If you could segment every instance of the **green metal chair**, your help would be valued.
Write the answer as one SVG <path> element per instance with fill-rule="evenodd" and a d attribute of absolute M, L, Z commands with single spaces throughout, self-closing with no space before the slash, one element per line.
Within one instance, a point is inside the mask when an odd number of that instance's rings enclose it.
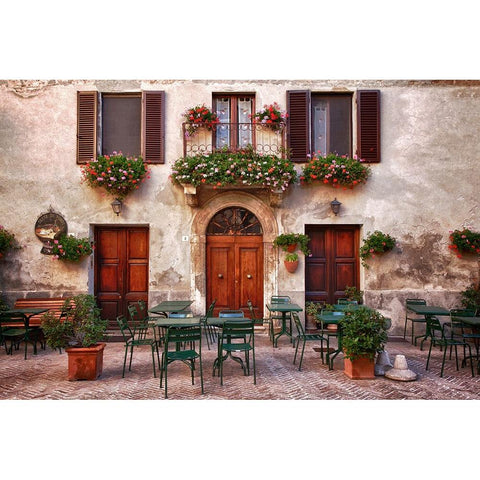
<path fill-rule="evenodd" d="M 33 345 L 33 352 L 35 356 L 37 353 L 37 342 L 41 343 L 42 333 L 41 329 L 37 327 L 30 327 L 27 317 L 21 313 L 0 313 L 0 336 L 3 340 L 7 354 L 12 355 L 13 353 L 13 349 L 18 350 L 21 343 L 23 342 L 25 346 L 24 351 L 24 358 L 27 359 L 27 348 L 29 342 Z M 7 347 L 7 341 L 10 340 L 10 348 Z"/>
<path fill-rule="evenodd" d="M 247 305 L 249 309 L 250 315 L 250 317 L 253 321 L 255 325 L 263 326 L 266 322 L 266 319 L 257 317 L 256 316 L 254 309 L 253 302 L 252 304 L 251 300 L 247 300 Z"/>
<path fill-rule="evenodd" d="M 129 304 L 127 307 L 130 319 L 130 324 L 133 328 L 134 334 L 140 338 L 146 338 L 149 329 L 148 318 L 144 318 L 143 312 L 140 312 L 135 304 Z"/>
<path fill-rule="evenodd" d="M 168 382 L 168 365 L 175 361 L 181 361 L 189 367 L 191 372 L 192 385 L 194 385 L 194 381 L 195 361 L 198 359 L 201 384 L 201 392 L 204 393 L 203 374 L 201 350 L 201 338 L 202 334 L 200 325 L 189 327 L 168 327 L 165 338 L 165 347 L 162 355 L 160 381 L 160 388 L 162 388 L 163 380 L 165 376 L 165 398 L 168 398 L 167 394 Z M 187 344 L 195 346 L 189 349 L 181 349 L 180 346 Z M 172 345 L 175 350 L 169 350 Z"/>
<path fill-rule="evenodd" d="M 450 336 L 453 340 L 454 337 L 458 339 L 466 339 L 468 335 L 465 331 L 465 327 L 462 321 L 457 317 L 471 317 L 475 316 L 475 310 L 465 309 L 450 309 L 450 321 L 445 322 L 443 328 L 448 328 L 450 331 Z M 449 360 L 451 359 L 452 351 L 452 346 L 450 346 Z M 465 347 L 464 349 L 464 358 L 465 356 Z"/>
<path fill-rule="evenodd" d="M 294 357 L 293 364 L 295 364 L 299 347 L 302 341 L 302 349 L 300 357 L 299 368 L 298 368 L 300 372 L 303 360 L 305 346 L 307 341 L 313 341 L 317 342 L 320 341 L 321 347 L 321 354 L 322 364 L 324 364 L 324 352 L 323 343 L 325 340 L 327 347 L 327 353 L 329 350 L 329 337 L 325 337 L 321 334 L 306 334 L 302 324 L 296 312 L 292 312 L 292 316 L 297 330 L 297 335 L 294 341 L 294 345 L 296 343 L 295 355 Z"/>
<path fill-rule="evenodd" d="M 210 351 L 210 341 L 214 344 L 217 334 L 216 328 L 208 324 L 206 320 L 210 317 L 213 317 L 213 312 L 216 302 L 215 298 L 208 308 L 205 316 L 201 317 L 200 322 L 203 328 L 204 333 L 207 341 L 207 347 Z"/>
<path fill-rule="evenodd" d="M 456 367 L 457 371 L 459 370 L 458 359 L 458 354 L 457 347 L 461 346 L 465 349 L 469 349 L 469 357 L 463 357 L 466 358 L 470 358 L 472 377 L 474 376 L 473 364 L 470 345 L 464 340 L 453 337 L 446 332 L 445 324 L 443 327 L 437 317 L 427 317 L 427 327 L 431 333 L 430 345 L 426 365 L 426 371 L 428 369 L 432 348 L 434 346 L 439 346 L 443 351 L 443 356 L 440 377 L 443 377 L 444 368 L 446 357 L 448 347 L 454 347 L 455 351 Z"/>
<path fill-rule="evenodd" d="M 414 336 L 414 324 L 426 324 L 426 316 L 420 316 L 416 315 L 412 312 L 409 312 L 407 307 L 406 310 L 403 339 L 406 339 L 407 324 L 409 320 L 411 323 L 411 343 L 415 345 L 417 344 L 417 339 L 422 337 L 424 335 Z M 409 305 L 426 305 L 426 299 L 418 299 L 408 298 L 405 303 L 406 307 Z"/>
<path fill-rule="evenodd" d="M 160 365 L 160 360 L 158 346 L 158 342 L 156 338 L 144 337 L 142 331 L 139 332 L 131 329 L 124 315 L 120 315 L 116 319 L 124 340 L 125 352 L 123 365 L 122 378 L 125 376 L 125 370 L 128 351 L 130 350 L 129 371 L 131 371 L 133 352 L 133 347 L 148 346 L 151 348 L 152 356 L 152 361 L 154 377 L 156 377 L 155 358 L 156 353 L 158 365 Z"/>
<path fill-rule="evenodd" d="M 256 384 L 255 344 L 254 339 L 254 323 L 251 319 L 233 318 L 232 316 L 231 320 L 227 320 L 222 327 L 222 332 L 219 337 L 218 346 L 218 352 L 219 372 L 221 380 L 221 385 L 223 385 L 223 365 L 226 358 L 236 352 L 244 354 L 245 362 L 240 360 L 244 375 L 250 375 L 250 352 L 252 352 L 252 357 L 254 384 Z"/>

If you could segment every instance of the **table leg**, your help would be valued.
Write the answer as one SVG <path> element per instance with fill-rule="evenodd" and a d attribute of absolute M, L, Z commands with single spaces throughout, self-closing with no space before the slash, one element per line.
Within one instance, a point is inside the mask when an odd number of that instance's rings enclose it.
<path fill-rule="evenodd" d="M 282 324 L 281 331 L 275 336 L 274 334 L 273 341 L 274 347 L 277 347 L 278 338 L 282 335 L 286 334 L 287 335 L 292 339 L 292 337 L 291 333 L 287 331 L 286 324 L 286 313 L 288 312 L 282 312 Z"/>

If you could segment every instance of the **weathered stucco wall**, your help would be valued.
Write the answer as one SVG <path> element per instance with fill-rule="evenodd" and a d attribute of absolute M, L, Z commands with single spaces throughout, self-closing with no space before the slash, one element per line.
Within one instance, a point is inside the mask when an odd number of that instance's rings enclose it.
<path fill-rule="evenodd" d="M 196 210 L 186 206 L 183 190 L 169 181 L 171 164 L 182 155 L 182 115 L 186 108 L 203 103 L 210 105 L 213 92 L 255 92 L 257 107 L 275 101 L 286 109 L 286 91 L 296 89 L 354 91 L 359 88 L 377 88 L 381 90 L 382 163 L 372 165 L 372 176 L 365 186 L 346 191 L 320 186 L 295 186 L 288 191 L 281 208 L 272 209 L 278 232 L 290 231 L 303 232 L 305 224 L 362 224 L 362 238 L 370 231 L 380 229 L 396 237 L 399 245 L 391 254 L 370 261 L 371 269 L 361 271 L 361 287 L 366 291 L 366 302 L 392 317 L 395 332 L 403 329 L 404 299 L 414 294 L 450 308 L 458 303 L 458 293 L 477 278 L 476 259 L 458 259 L 448 249 L 448 232 L 466 225 L 480 231 L 479 204 L 480 180 L 478 164 L 480 156 L 480 83 L 381 81 L 90 81 L 0 82 L 0 184 L 1 206 L 0 223 L 15 234 L 24 248 L 7 254 L 0 264 L 0 287 L 7 301 L 35 292 L 40 296 L 93 291 L 91 259 L 76 265 L 67 265 L 40 254 L 41 244 L 33 232 L 36 219 L 51 207 L 65 217 L 71 234 L 89 236 L 94 224 L 148 225 L 150 229 L 150 303 L 180 296 L 195 298 L 194 309 L 203 310 L 205 299 L 204 280 L 192 264 L 203 254 L 193 224 Z M 76 162 L 76 95 L 78 90 L 108 92 L 139 91 L 143 89 L 166 91 L 166 164 L 151 166 L 151 177 L 140 189 L 126 199 L 120 217 L 113 215 L 109 198 L 81 183 L 80 169 Z M 265 296 L 276 291 L 290 295 L 300 304 L 304 303 L 304 261 L 293 276 L 270 264 L 265 284 Z M 335 196 L 342 202 L 340 214 L 334 217 L 329 205 Z M 188 235 L 189 241 L 182 241 L 182 235 Z"/>

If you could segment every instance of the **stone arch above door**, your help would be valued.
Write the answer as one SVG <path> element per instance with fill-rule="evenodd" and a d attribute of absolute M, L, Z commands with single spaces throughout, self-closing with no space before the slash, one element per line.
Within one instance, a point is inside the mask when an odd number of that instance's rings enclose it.
<path fill-rule="evenodd" d="M 193 307 L 196 311 L 201 312 L 205 309 L 206 293 L 206 229 L 212 217 L 219 211 L 227 207 L 239 206 L 246 209 L 253 213 L 262 224 L 264 248 L 264 298 L 270 298 L 274 293 L 276 288 L 277 268 L 277 253 L 273 246 L 273 241 L 278 234 L 278 226 L 272 208 L 255 196 L 249 193 L 236 191 L 221 193 L 206 202 L 193 218 L 191 233 L 191 266 L 192 282 L 191 289 L 194 302 Z"/>

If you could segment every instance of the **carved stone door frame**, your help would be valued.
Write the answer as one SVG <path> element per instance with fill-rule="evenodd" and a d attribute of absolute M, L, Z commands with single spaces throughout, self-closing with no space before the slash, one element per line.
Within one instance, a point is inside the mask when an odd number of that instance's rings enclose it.
<path fill-rule="evenodd" d="M 277 222 L 272 209 L 256 196 L 245 192 L 229 191 L 218 194 L 204 204 L 194 217 L 192 223 L 190 246 L 191 250 L 191 298 L 194 302 L 192 306 L 195 310 L 200 312 L 205 310 L 206 302 L 206 229 L 211 219 L 216 213 L 224 208 L 238 206 L 246 209 L 253 213 L 261 223 L 263 231 L 264 255 L 264 305 L 277 289 L 278 252 L 273 247 L 273 241 L 278 234 Z"/>

